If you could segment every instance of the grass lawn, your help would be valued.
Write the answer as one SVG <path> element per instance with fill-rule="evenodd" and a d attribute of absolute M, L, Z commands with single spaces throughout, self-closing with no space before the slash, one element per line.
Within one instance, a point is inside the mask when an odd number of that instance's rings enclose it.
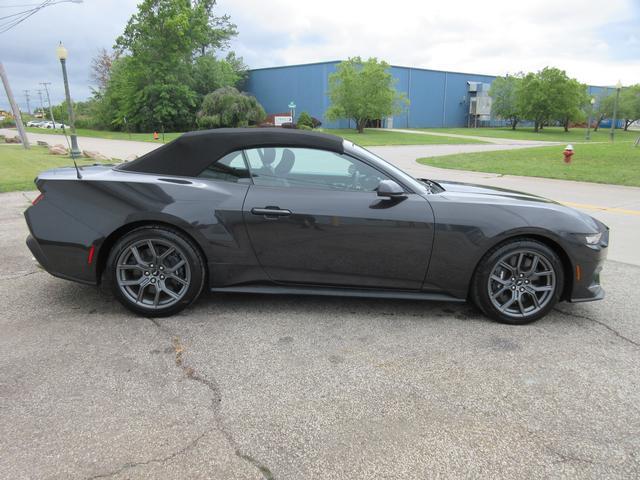
<path fill-rule="evenodd" d="M 35 190 L 35 186 L 33 182 L 38 173 L 50 169 L 63 166 L 73 166 L 72 158 L 48 154 L 48 150 L 44 147 L 32 146 L 29 150 L 25 150 L 21 145 L 0 145 L 0 192 L 27 190 Z M 78 160 L 78 165 L 91 164 L 96 162 L 91 159 Z"/>
<path fill-rule="evenodd" d="M 632 142 L 620 142 L 613 144 L 585 144 L 576 146 L 572 164 L 568 165 L 563 162 L 562 147 L 538 147 L 506 151 L 480 152 L 419 159 L 419 163 L 436 167 L 463 170 L 525 176 L 530 176 L 633 186 L 640 186 L 640 147 L 634 147 Z"/>
<path fill-rule="evenodd" d="M 446 133 L 486 137 L 525 140 L 556 141 L 570 143 L 586 142 L 585 138 L 586 132 L 584 128 L 573 128 L 568 132 L 564 132 L 563 127 L 545 127 L 542 131 L 535 133 L 532 128 L 523 128 L 525 127 L 514 130 L 507 128 L 449 128 L 415 129 L 439 133 Z M 640 131 L 629 131 L 625 132 L 620 129 L 616 129 L 615 134 L 615 138 L 621 140 L 633 141 L 640 135 Z M 609 134 L 610 130 L 604 129 L 597 132 L 591 131 L 591 141 L 596 142 L 600 142 L 609 141 Z"/>
<path fill-rule="evenodd" d="M 340 136 L 350 141 L 363 146 L 407 145 L 449 144 L 488 143 L 486 142 L 452 137 L 436 136 L 379 130 L 365 129 L 364 133 L 360 134 L 354 129 L 323 129 L 324 132 Z"/>
<path fill-rule="evenodd" d="M 341 136 L 355 143 L 365 146 L 400 145 L 445 144 L 486 143 L 481 141 L 449 137 L 445 137 L 406 133 L 374 130 L 367 129 L 363 134 L 358 134 L 355 129 L 321 129 L 321 131 Z M 153 141 L 153 133 L 135 133 L 129 134 L 122 132 L 117 132 L 83 129 L 77 129 L 77 136 L 123 140 L 133 140 L 159 143 L 163 140 Z M 28 127 L 27 131 L 32 133 L 53 134 L 63 135 L 61 131 Z M 165 133 L 165 142 L 169 142 L 182 134 L 178 132 Z"/>

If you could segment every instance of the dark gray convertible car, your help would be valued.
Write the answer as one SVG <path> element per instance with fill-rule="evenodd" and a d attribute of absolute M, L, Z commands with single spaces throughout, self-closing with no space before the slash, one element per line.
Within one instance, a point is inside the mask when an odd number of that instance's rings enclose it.
<path fill-rule="evenodd" d="M 125 307 L 145 316 L 166 316 L 178 312 L 196 300 L 202 291 L 351 296 L 416 300 L 472 301 L 490 318 L 515 325 L 535 321 L 550 311 L 559 300 L 575 302 L 603 299 L 599 276 L 607 253 L 608 228 L 594 218 L 544 198 L 518 192 L 465 184 L 414 178 L 365 149 L 333 135 L 281 129 L 222 129 L 190 133 L 136 160 L 122 165 L 56 169 L 42 173 L 34 180 L 41 193 L 24 213 L 31 233 L 26 242 L 37 261 L 54 276 L 93 285 L 106 283 Z"/>

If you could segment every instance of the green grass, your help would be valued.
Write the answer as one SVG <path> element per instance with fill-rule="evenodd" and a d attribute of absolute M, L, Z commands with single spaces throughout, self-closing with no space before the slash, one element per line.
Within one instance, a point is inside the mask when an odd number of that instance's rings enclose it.
<path fill-rule="evenodd" d="M 48 154 L 48 150 L 44 147 L 32 146 L 29 150 L 25 150 L 21 145 L 0 145 L 0 192 L 35 190 L 35 186 L 33 182 L 38 173 L 53 168 L 65 166 L 73 166 L 72 158 Z M 78 160 L 78 165 L 91 164 L 96 162 L 90 159 Z"/>
<path fill-rule="evenodd" d="M 365 129 L 364 133 L 360 134 L 354 129 L 323 129 L 324 132 L 340 136 L 359 145 L 366 146 L 407 145 L 451 144 L 487 143 L 481 141 L 469 139 L 464 139 L 452 137 L 436 136 L 379 130 Z"/>
<path fill-rule="evenodd" d="M 115 140 L 126 140 L 145 141 L 155 143 L 162 143 L 162 134 L 159 132 L 160 139 L 156 141 L 153 140 L 153 133 L 133 133 L 129 134 L 124 132 L 95 130 L 89 129 L 77 129 L 76 134 L 80 136 L 96 138 L 101 138 Z M 27 132 L 43 134 L 49 134 L 62 135 L 62 130 L 44 129 L 33 127 L 26 127 Z M 182 135 L 182 132 L 172 132 L 170 133 L 165 133 L 164 137 L 166 143 Z"/>
<path fill-rule="evenodd" d="M 447 144 L 486 143 L 481 141 L 475 140 L 407 133 L 374 130 L 366 129 L 364 133 L 359 135 L 355 129 L 323 129 L 324 132 L 341 136 L 355 143 L 365 146 L 400 145 Z M 117 132 L 83 129 L 77 129 L 77 136 L 121 140 L 131 140 L 162 143 L 162 135 L 159 141 L 153 141 L 153 133 L 136 133 L 128 134 L 124 132 Z M 28 126 L 27 131 L 32 133 L 53 134 L 62 135 L 62 131 L 43 129 Z M 165 142 L 169 142 L 182 134 L 178 132 L 165 133 Z"/>
<path fill-rule="evenodd" d="M 553 141 L 571 143 L 585 142 L 586 129 L 582 128 L 573 128 L 565 133 L 562 127 L 546 127 L 541 131 L 537 133 L 531 128 L 522 128 L 518 127 L 515 131 L 510 128 L 449 128 L 415 129 L 417 130 L 438 133 L 467 135 L 484 137 L 526 140 Z M 620 129 L 616 129 L 615 134 L 615 139 L 633 141 L 640 135 L 640 131 L 629 131 L 625 132 Z M 591 131 L 591 142 L 600 142 L 609 141 L 609 129 L 601 129 L 596 132 Z"/>
<path fill-rule="evenodd" d="M 435 167 L 512 175 L 529 176 L 632 186 L 640 186 L 640 147 L 634 147 L 632 142 L 621 142 L 613 144 L 592 144 L 576 145 L 572 162 L 569 166 L 563 162 L 562 147 L 557 146 L 545 147 L 538 147 L 506 151 L 480 152 L 419 159 L 419 163 Z"/>

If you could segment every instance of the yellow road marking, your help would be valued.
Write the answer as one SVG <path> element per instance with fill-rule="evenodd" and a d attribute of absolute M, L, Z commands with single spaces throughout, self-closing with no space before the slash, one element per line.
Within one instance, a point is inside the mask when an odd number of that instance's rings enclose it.
<path fill-rule="evenodd" d="M 586 204 L 577 203 L 571 202 L 559 202 L 565 205 L 575 208 L 591 210 L 602 211 L 614 213 L 618 213 L 627 215 L 631 215 L 640 216 L 640 210 L 636 210 L 626 209 L 614 207 L 608 207 Z"/>

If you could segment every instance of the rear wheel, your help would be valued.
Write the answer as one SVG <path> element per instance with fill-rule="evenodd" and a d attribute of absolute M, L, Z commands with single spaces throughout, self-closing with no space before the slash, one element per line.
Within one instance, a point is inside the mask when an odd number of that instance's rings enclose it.
<path fill-rule="evenodd" d="M 474 302 L 486 315 L 499 322 L 511 324 L 524 324 L 532 322 L 544 316 L 553 308 L 560 298 L 564 284 L 563 265 L 557 254 L 547 246 L 534 240 L 514 240 L 493 249 L 481 261 L 473 278 L 471 295 Z"/>
<path fill-rule="evenodd" d="M 179 312 L 197 299 L 203 289 L 205 277 L 204 261 L 192 242 L 177 232 L 168 228 L 159 226 L 146 226 L 131 231 L 116 243 L 109 256 L 107 267 L 114 295 L 127 308 L 137 313 L 151 317 L 169 316 Z"/>

